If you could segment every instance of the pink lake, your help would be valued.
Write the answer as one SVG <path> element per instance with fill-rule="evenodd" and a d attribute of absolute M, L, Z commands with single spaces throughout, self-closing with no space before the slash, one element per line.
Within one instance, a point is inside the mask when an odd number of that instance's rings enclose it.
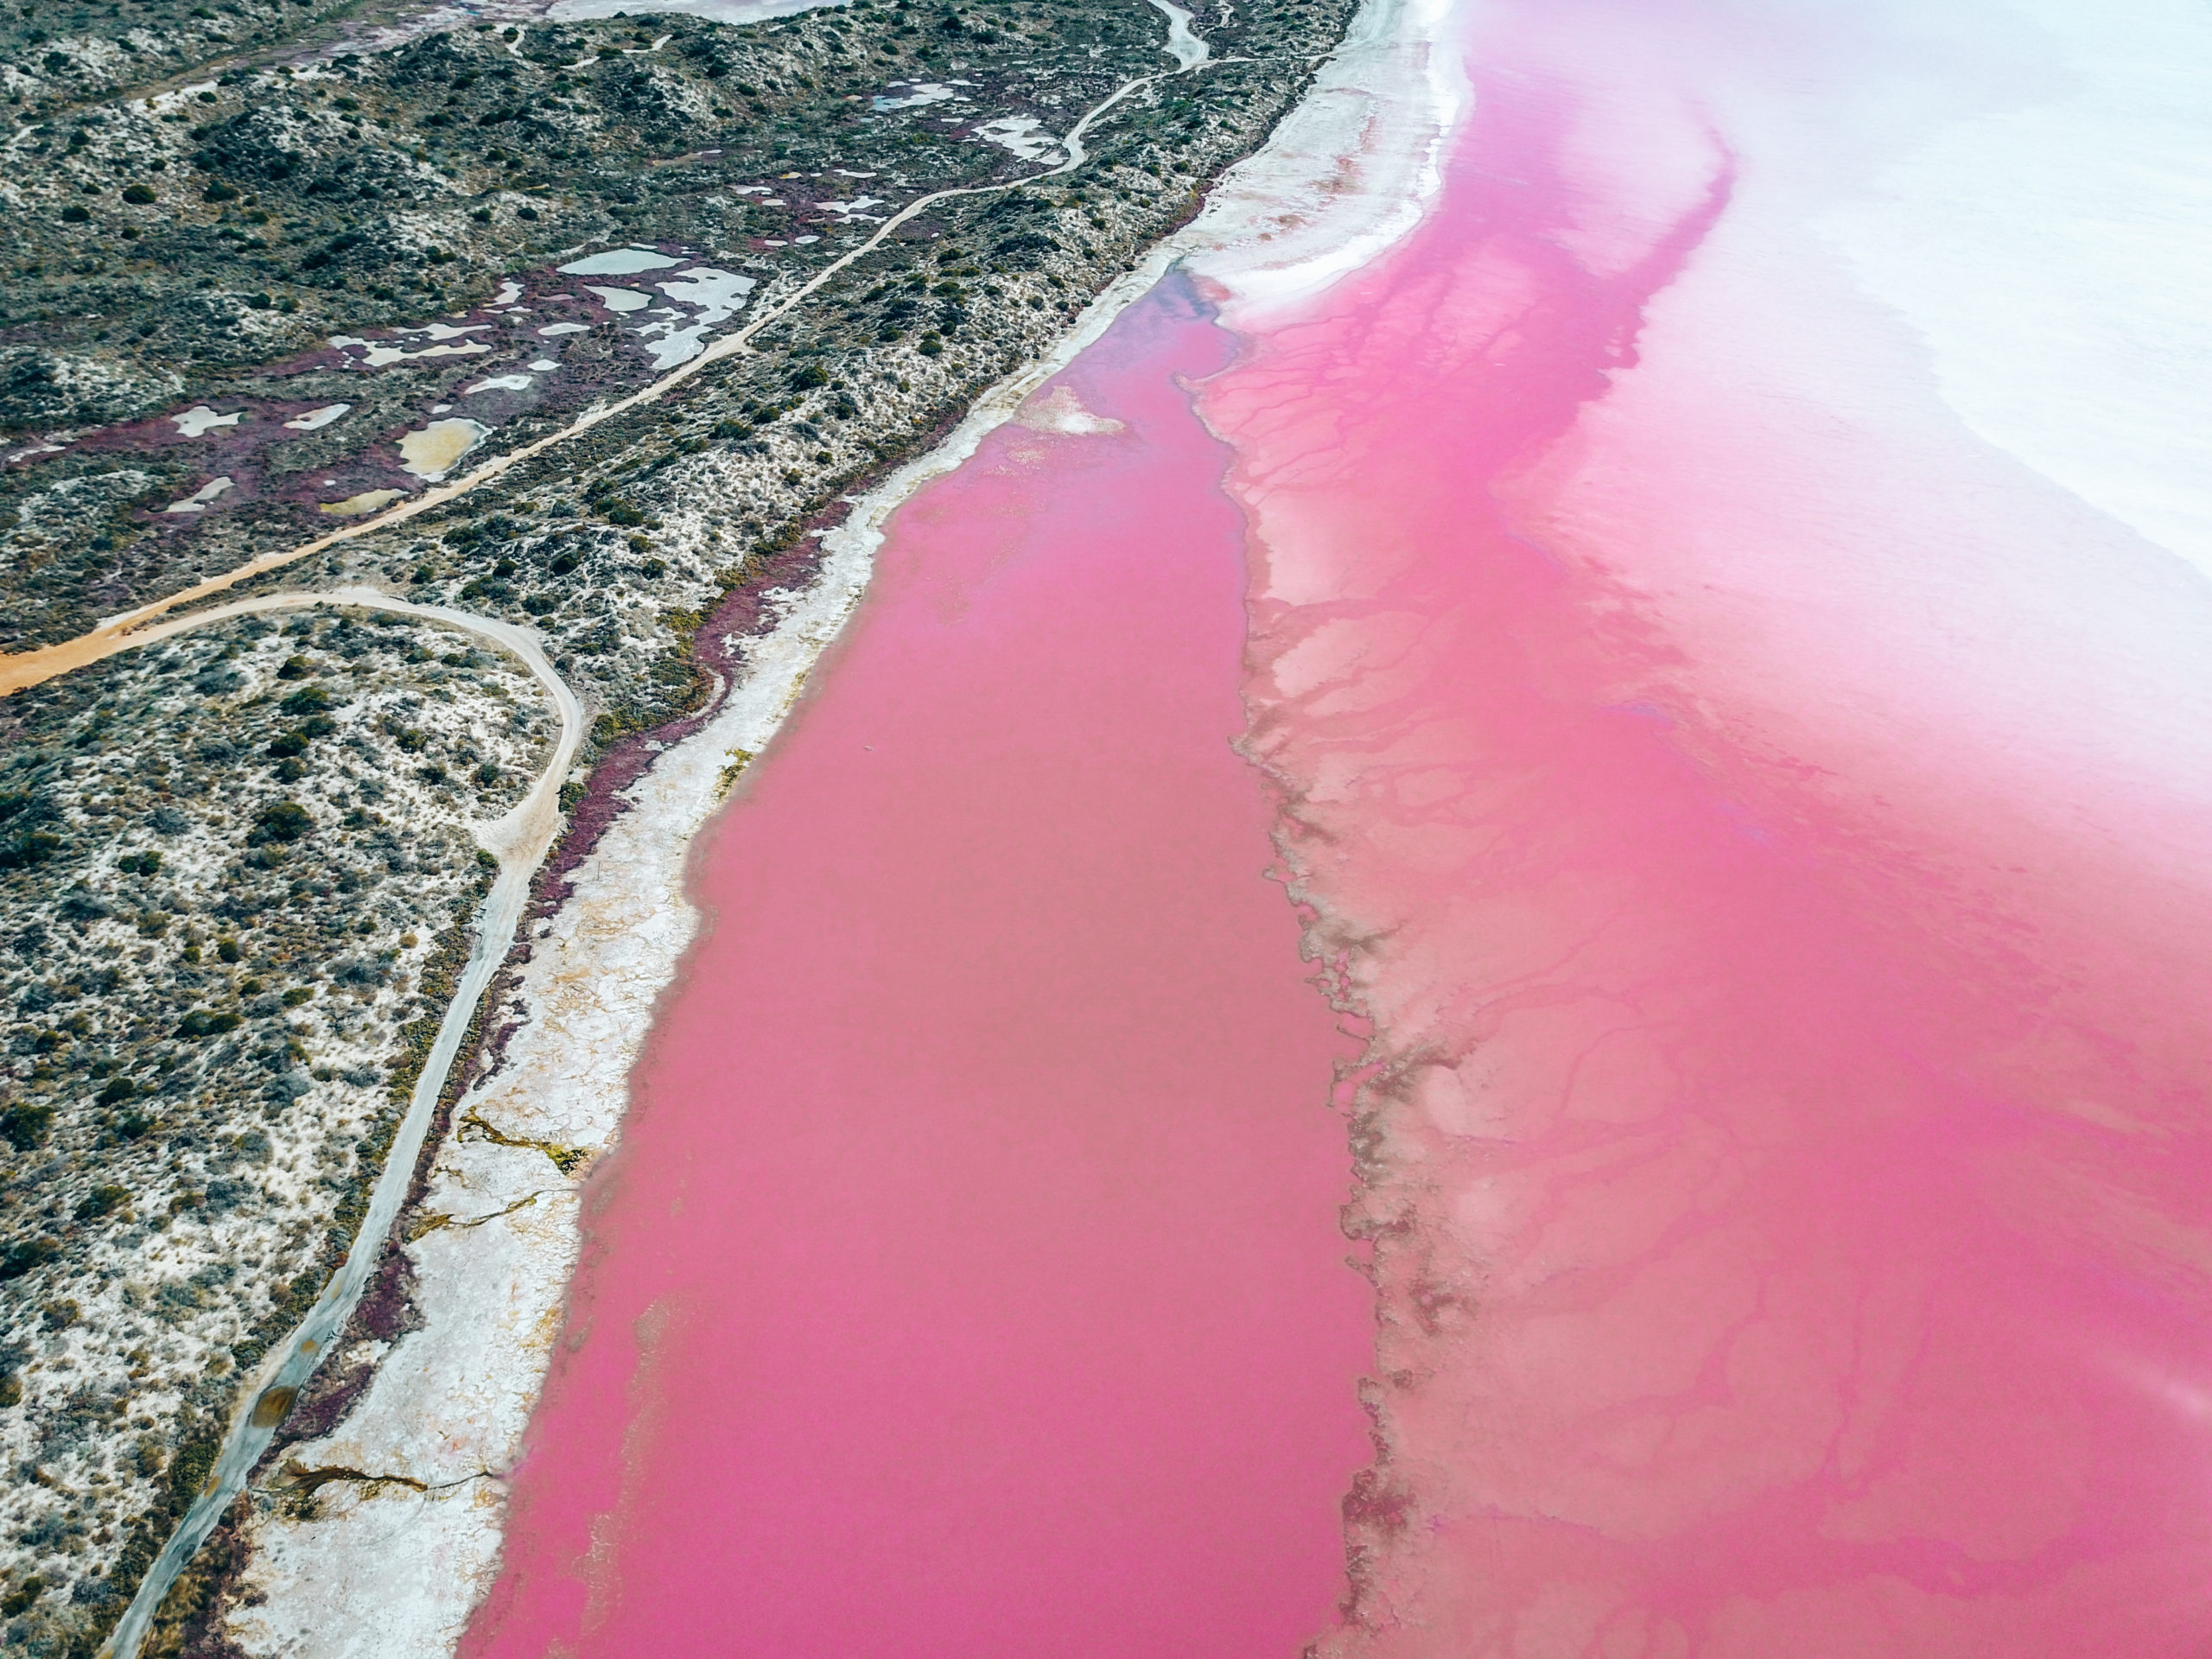
<path fill-rule="evenodd" d="M 1355 1389 L 1371 1353 L 1370 1298 L 1338 1223 L 1351 1184 L 1343 1120 L 1331 1110 L 1332 1065 L 1354 1052 L 1306 976 L 1294 911 L 1266 874 L 1272 812 L 1256 773 L 1233 753 L 1244 632 L 1241 520 L 1218 489 L 1224 454 L 1198 424 L 1174 376 L 1218 368 L 1224 339 L 1173 288 L 1146 301 L 1057 384 L 1125 429 L 1082 438 L 1011 427 L 897 515 L 864 609 L 695 860 L 695 893 L 710 918 L 640 1067 L 620 1148 L 596 1181 L 569 1328 L 519 1471 L 505 1575 L 464 1647 L 469 1655 L 1089 1656 L 1286 1656 L 1332 1621 L 1344 1584 L 1338 1501 L 1369 1449 Z"/>
<path fill-rule="evenodd" d="M 1379 1459 L 1349 1510 L 1359 1572 L 1352 1618 L 1322 1649 L 1349 1659 L 2175 1659 L 2212 1652 L 2212 1110 L 2204 1027 L 2211 977 L 2212 588 L 2183 562 L 1976 435 L 1943 402 L 1924 340 L 1859 290 L 1820 214 L 1878 171 L 1907 136 L 1991 96 L 1886 9 L 1499 0 L 1466 10 L 1472 109 L 1432 213 L 1403 245 L 1258 337 L 1200 396 L 1253 526 L 1252 745 L 1289 799 L 1286 845 L 1321 956 L 1377 1031 L 1355 1103 L 1380 1288 Z"/>
<path fill-rule="evenodd" d="M 569 1335 L 531 1437 L 502 1579 L 468 1654 L 1287 1656 L 1310 1641 L 1332 1659 L 2169 1659 L 2212 1653 L 2212 1105 L 2202 1032 L 2212 969 L 2212 588 L 2165 550 L 1978 434 L 1946 400 L 1925 337 L 1866 294 L 1828 212 L 1872 192 L 1916 136 L 2067 84 L 2035 41 L 1956 10 L 1958 52 L 1904 9 L 1491 0 L 1465 13 L 1472 105 L 1427 217 L 1401 245 L 1236 347 L 1175 287 L 1130 314 L 1063 382 L 1122 432 L 1078 438 L 1011 428 L 897 518 L 869 603 L 697 861 L 712 927 L 666 1011 L 596 1203 Z M 1360 1051 L 1304 978 L 1299 928 L 1338 1000 L 1370 1021 Z M 1374 1284 L 1346 1269 L 1338 1208 L 1350 1195 Z M 1301 909 L 1262 879 L 1275 835 Z"/>

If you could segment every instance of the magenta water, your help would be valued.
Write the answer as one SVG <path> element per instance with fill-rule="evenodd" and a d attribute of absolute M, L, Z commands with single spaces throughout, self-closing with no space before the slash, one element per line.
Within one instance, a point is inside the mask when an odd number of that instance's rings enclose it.
<path fill-rule="evenodd" d="M 712 929 L 691 955 L 639 1073 L 620 1151 L 594 1181 L 586 1257 L 517 1486 L 504 1576 L 467 1643 L 469 1654 L 1167 1658 L 1286 1655 L 1332 1619 L 1344 1586 L 1338 1499 L 1369 1451 L 1355 1390 L 1372 1345 L 1369 1287 L 1349 1268 L 1337 1212 L 1351 1190 L 1343 1120 L 1331 1110 L 1332 1066 L 1355 1053 L 1306 979 L 1294 912 L 1268 880 L 1270 807 L 1258 777 L 1234 753 L 1244 627 L 1242 522 L 1217 487 L 1225 455 L 1195 420 L 1176 377 L 1217 370 L 1226 343 L 1177 290 L 1147 301 L 1055 386 L 1120 429 L 1082 437 L 1012 426 L 895 518 L 870 597 L 811 693 L 705 842 L 694 876 Z"/>
<path fill-rule="evenodd" d="M 1379 1458 L 1349 1504 L 1357 1597 L 1330 1654 L 1463 1659 L 1843 1659 L 2199 1655 L 2212 1649 L 2212 1134 L 2208 1134 L 2207 584 L 2183 563 L 1975 435 L 1945 404 L 1923 340 L 1860 290 L 1820 215 L 1929 122 L 2022 92 L 2033 41 L 1999 32 L 1948 63 L 1902 12 L 1527 1 L 1475 8 L 1466 51 L 1475 106 L 1427 222 L 1389 258 L 1257 336 L 1202 397 L 1254 526 L 1250 748 L 1291 799 L 1282 825 L 1319 952 L 1377 1031 L 1357 1096 L 1361 1229 L 1377 1250 Z"/>

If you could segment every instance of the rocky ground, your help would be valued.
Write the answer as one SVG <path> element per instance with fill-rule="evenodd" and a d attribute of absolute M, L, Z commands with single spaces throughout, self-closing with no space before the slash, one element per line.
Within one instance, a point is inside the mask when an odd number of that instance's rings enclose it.
<path fill-rule="evenodd" d="M 563 802 L 580 813 L 567 858 L 604 823 L 609 776 L 649 765 L 660 732 L 715 696 L 729 633 L 804 574 L 813 542 L 863 482 L 935 440 L 983 386 L 1045 347 L 1091 296 L 1196 207 L 1207 181 L 1262 140 L 1344 26 L 1344 0 L 1216 7 L 1194 21 L 1214 60 L 1177 75 L 1162 12 L 1143 3 L 855 3 L 743 27 L 677 16 L 482 24 L 308 7 L 41 4 L 0 22 L 0 90 L 17 119 L 0 189 L 10 238 L 0 362 L 0 647 L 19 651 L 335 531 L 344 537 L 238 592 L 369 587 L 535 627 L 594 721 Z M 0 702 L 0 987 L 10 1054 L 0 1096 L 0 1647 L 32 1655 L 92 1652 L 207 1459 L 238 1379 L 328 1271 L 450 984 L 484 872 L 467 826 L 505 810 L 543 755 L 553 722 L 535 683 L 514 664 L 422 622 L 323 612 L 228 620 Z M 423 493 L 677 372 L 763 318 L 747 350 L 410 517 Z M 786 310 L 798 290 L 930 191 L 1001 186 L 933 205 Z M 1137 76 L 1154 76 L 1089 130 L 1077 168 L 1064 136 L 1085 110 Z"/>

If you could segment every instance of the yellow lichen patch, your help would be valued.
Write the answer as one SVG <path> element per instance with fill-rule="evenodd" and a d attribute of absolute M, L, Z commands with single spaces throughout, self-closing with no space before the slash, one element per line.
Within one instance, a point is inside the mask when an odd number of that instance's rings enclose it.
<path fill-rule="evenodd" d="M 721 769 L 716 792 L 718 798 L 725 798 L 732 789 L 745 768 L 754 757 L 750 752 L 741 749 L 732 750 L 729 762 Z"/>
<path fill-rule="evenodd" d="M 489 434 L 490 429 L 474 420 L 458 417 L 433 422 L 422 429 L 407 434 L 398 441 L 405 470 L 430 480 L 442 477 L 460 459 L 478 446 Z"/>
<path fill-rule="evenodd" d="M 591 1155 L 588 1149 L 565 1147 L 548 1141 L 509 1136 L 472 1111 L 463 1116 L 454 1138 L 461 1141 L 471 1138 L 469 1131 L 495 1144 L 510 1148 L 537 1150 L 548 1157 L 563 1176 L 569 1175 Z M 499 1213 L 505 1214 L 537 1196 L 533 1194 Z"/>
<path fill-rule="evenodd" d="M 378 512 L 404 495 L 405 492 L 390 489 L 365 492 L 336 502 L 321 504 L 319 511 L 326 515 L 342 518 L 358 517 Z"/>
<path fill-rule="evenodd" d="M 252 1426 L 263 1427 L 271 1427 L 282 1421 L 296 1400 L 298 1390 L 291 1386 L 269 1389 L 257 1399 L 251 1413 Z"/>

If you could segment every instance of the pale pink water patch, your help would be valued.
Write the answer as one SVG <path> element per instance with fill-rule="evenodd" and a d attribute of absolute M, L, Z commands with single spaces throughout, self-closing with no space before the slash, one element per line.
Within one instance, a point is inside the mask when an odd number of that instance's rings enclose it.
<path fill-rule="evenodd" d="M 1995 92 L 1943 74 L 1885 9 L 1528 3 L 1478 8 L 1469 57 L 1476 109 L 1436 213 L 1389 261 L 1264 333 L 1202 398 L 1255 527 L 1251 747 L 1294 799 L 1285 823 L 1321 950 L 1379 1030 L 1361 1096 L 1364 1224 L 1381 1265 L 1383 1457 L 1356 1492 L 1357 1618 L 1325 1650 L 1440 1659 L 2050 1659 L 2212 1651 L 2212 1103 L 2206 1091 L 2212 601 L 2180 562 L 1973 438 L 1942 405 L 1917 343 L 1859 293 L 1808 217 L 1908 130 Z"/>
<path fill-rule="evenodd" d="M 1011 428 L 899 513 L 863 613 L 700 856 L 697 895 L 715 918 L 657 1032 L 617 1156 L 601 1177 L 568 1341 L 530 1436 L 501 1582 L 464 1651 L 489 1655 L 914 1656 L 1285 1656 L 1330 1618 L 1344 1589 L 1338 1498 L 1368 1452 L 1354 1387 L 1372 1349 L 1369 1300 L 1337 1222 L 1349 1182 L 1342 1120 L 1328 1109 L 1332 1063 L 1351 1052 L 1303 975 L 1294 917 L 1265 871 L 1269 812 L 1255 776 L 1233 753 L 1243 627 L 1240 522 L 1217 487 L 1224 454 L 1196 423 L 1173 377 L 1218 368 L 1224 338 L 1172 293 L 1146 302 L 1058 383 L 1046 416 L 1084 435 Z"/>

